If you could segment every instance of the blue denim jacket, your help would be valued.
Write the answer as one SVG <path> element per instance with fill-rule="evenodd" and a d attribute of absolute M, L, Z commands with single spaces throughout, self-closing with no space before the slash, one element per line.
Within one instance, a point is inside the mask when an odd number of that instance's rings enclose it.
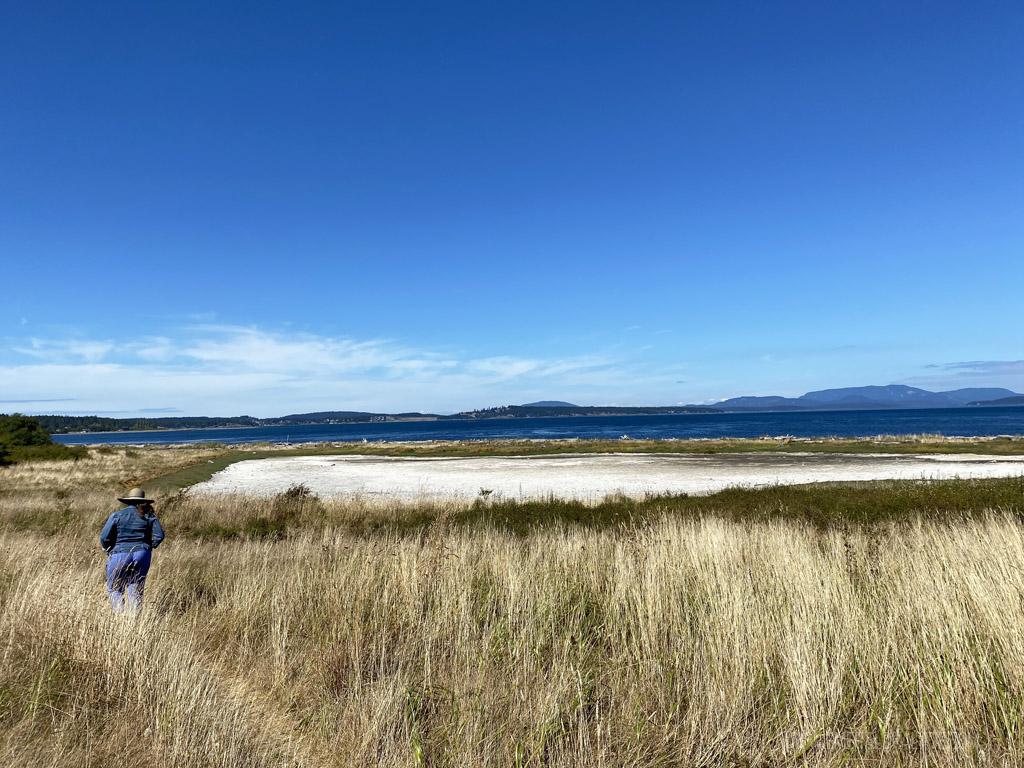
<path fill-rule="evenodd" d="M 164 532 L 156 515 L 150 514 L 141 519 L 134 507 L 127 507 L 110 515 L 100 535 L 100 542 L 103 549 L 115 553 L 154 549 L 164 540 Z"/>

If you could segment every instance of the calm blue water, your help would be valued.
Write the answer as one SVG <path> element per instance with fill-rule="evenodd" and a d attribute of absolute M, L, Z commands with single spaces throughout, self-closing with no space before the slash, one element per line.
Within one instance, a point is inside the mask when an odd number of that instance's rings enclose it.
<path fill-rule="evenodd" d="M 1024 433 L 1024 406 L 988 408 L 708 414 L 510 419 L 462 421 L 405 422 L 253 428 L 55 435 L 54 439 L 65 444 L 161 444 L 212 441 L 227 443 L 278 442 L 402 441 L 505 439 L 528 438 L 618 438 L 624 435 L 637 438 L 758 437 L 766 435 L 862 437 L 886 434 L 936 433 L 951 436 L 980 436 Z"/>

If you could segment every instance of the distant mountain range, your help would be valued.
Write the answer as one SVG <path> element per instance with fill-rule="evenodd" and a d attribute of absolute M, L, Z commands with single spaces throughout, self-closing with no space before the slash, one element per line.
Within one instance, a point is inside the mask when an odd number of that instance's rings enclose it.
<path fill-rule="evenodd" d="M 534 418 L 538 417 L 685 414 L 735 412 L 929 408 L 1024 405 L 1024 395 L 1002 388 L 966 388 L 941 392 L 933 392 L 903 385 L 889 385 L 829 389 L 810 392 L 795 398 L 776 396 L 751 396 L 731 398 L 710 406 L 702 404 L 671 406 L 582 406 L 562 401 L 539 401 L 522 405 L 509 405 L 445 415 L 413 412 L 395 414 L 352 411 L 334 411 L 303 413 L 271 418 L 256 418 L 248 416 L 220 417 L 166 417 L 122 419 L 92 416 L 35 415 L 45 430 L 52 433 L 273 426 L 401 421 L 467 420 L 498 418 Z"/>
<path fill-rule="evenodd" d="M 938 392 L 902 385 L 886 385 L 829 389 L 810 392 L 795 398 L 775 396 L 749 396 L 732 398 L 713 404 L 714 408 L 727 411 L 842 410 L 892 408 L 896 409 L 960 407 L 983 405 L 1007 405 L 1024 404 L 1024 396 L 1004 388 L 967 388 Z"/>
<path fill-rule="evenodd" d="M 1014 395 L 1016 396 L 1001 398 L 996 400 L 973 402 L 968 404 L 972 406 L 1001 406 L 1024 405 L 1024 395 Z"/>

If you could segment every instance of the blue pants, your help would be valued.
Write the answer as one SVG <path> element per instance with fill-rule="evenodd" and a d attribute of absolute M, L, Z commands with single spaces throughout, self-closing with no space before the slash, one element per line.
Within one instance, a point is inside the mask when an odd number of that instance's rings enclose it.
<path fill-rule="evenodd" d="M 121 613 L 126 605 L 134 613 L 140 609 L 146 577 L 150 568 L 152 552 L 148 549 L 121 553 L 113 553 L 108 556 L 106 572 L 108 591 L 114 613 Z"/>

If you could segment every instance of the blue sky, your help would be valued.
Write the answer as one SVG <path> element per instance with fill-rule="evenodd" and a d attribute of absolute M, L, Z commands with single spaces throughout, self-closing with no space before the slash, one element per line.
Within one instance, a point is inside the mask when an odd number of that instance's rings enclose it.
<path fill-rule="evenodd" d="M 990 3 L 642 3 L 24 3 L 6 8 L 0 48 L 0 411 L 267 416 L 322 409 L 449 411 L 542 399 L 624 405 L 705 402 L 743 394 L 795 395 L 822 387 L 904 383 L 932 389 L 998 385 L 1024 392 L 1024 325 L 1020 318 L 1024 256 L 1024 5 Z"/>

